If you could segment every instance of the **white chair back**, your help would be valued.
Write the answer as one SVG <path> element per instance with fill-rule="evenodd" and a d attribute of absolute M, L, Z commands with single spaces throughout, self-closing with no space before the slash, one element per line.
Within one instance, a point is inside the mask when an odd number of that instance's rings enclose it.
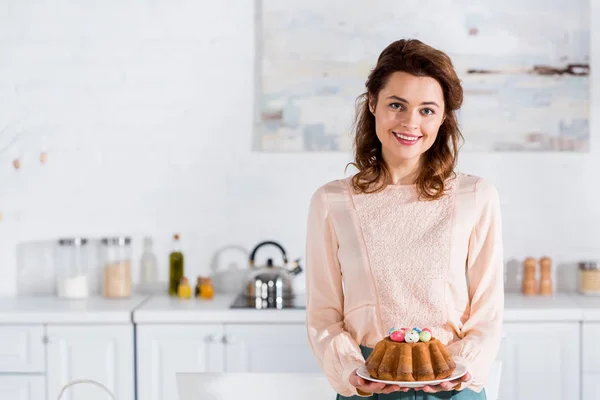
<path fill-rule="evenodd" d="M 322 374 L 298 373 L 178 373 L 176 377 L 179 396 L 179 400 L 235 400 L 239 399 L 252 400 L 278 399 L 295 400 L 332 400 L 336 398 L 336 393 L 330 386 L 326 377 Z"/>
<path fill-rule="evenodd" d="M 499 400 L 499 395 L 501 382 L 502 370 L 502 361 L 505 355 L 506 351 L 506 334 L 507 333 L 503 332 L 501 338 L 498 354 L 493 364 L 488 377 L 488 381 L 485 387 L 487 400 Z"/>
<path fill-rule="evenodd" d="M 486 396 L 487 400 L 498 400 L 501 379 L 502 365 L 502 361 L 496 360 L 493 364 L 488 377 L 488 381 L 485 386 Z"/>
<path fill-rule="evenodd" d="M 332 400 L 336 398 L 336 393 L 330 386 L 326 377 L 321 374 L 299 373 L 180 373 L 176 375 L 179 400 L 236 400 L 242 398 L 246 400 L 257 400 L 285 398 L 287 400 Z M 494 362 L 485 388 L 487 400 L 498 400 L 499 390 L 501 378 L 502 362 L 499 360 Z"/>

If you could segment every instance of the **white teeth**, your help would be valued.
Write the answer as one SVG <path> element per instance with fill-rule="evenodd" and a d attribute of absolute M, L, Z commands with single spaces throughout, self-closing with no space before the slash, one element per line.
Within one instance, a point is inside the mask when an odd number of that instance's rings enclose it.
<path fill-rule="evenodd" d="M 411 137 L 398 134 L 394 132 L 394 134 L 395 136 L 404 140 L 413 141 L 415 141 L 419 139 L 419 137 Z"/>

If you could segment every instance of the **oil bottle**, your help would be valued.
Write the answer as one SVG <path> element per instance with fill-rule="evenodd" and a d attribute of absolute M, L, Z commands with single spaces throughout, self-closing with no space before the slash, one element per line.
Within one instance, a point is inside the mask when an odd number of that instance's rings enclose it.
<path fill-rule="evenodd" d="M 173 296 L 177 296 L 178 292 L 178 286 L 180 282 L 184 275 L 184 257 L 182 251 L 181 252 L 180 237 L 178 233 L 173 236 L 172 250 L 169 256 L 169 295 Z"/>

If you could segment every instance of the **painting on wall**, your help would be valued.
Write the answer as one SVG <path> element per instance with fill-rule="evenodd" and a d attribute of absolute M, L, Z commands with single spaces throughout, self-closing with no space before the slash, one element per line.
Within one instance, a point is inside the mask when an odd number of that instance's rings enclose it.
<path fill-rule="evenodd" d="M 465 94 L 463 107 L 458 114 L 461 130 L 465 139 L 463 150 L 477 152 L 499 152 L 512 151 L 589 152 L 589 129 L 590 13 L 589 0 L 573 0 L 567 3 L 562 0 L 412 0 L 408 1 L 384 0 L 357 2 L 352 8 L 347 1 L 296 0 L 292 1 L 258 0 L 257 93 L 255 113 L 254 150 L 268 152 L 323 151 L 347 152 L 352 148 L 352 127 L 357 97 L 364 92 L 366 79 L 382 49 L 393 41 L 402 38 L 416 38 L 449 54 L 463 83 Z"/>

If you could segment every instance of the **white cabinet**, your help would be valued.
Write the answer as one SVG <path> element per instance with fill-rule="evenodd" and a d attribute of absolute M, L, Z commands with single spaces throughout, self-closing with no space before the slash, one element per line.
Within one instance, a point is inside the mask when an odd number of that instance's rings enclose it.
<path fill-rule="evenodd" d="M 48 325 L 47 330 L 47 343 L 46 347 L 47 363 L 47 395 L 46 400 L 55 400 L 63 386 L 76 379 L 90 379 L 101 383 L 114 393 L 116 400 L 135 400 L 134 377 L 134 329 L 132 325 L 72 326 L 58 326 Z M 63 400 L 110 400 L 109 396 L 98 387 L 90 384 L 83 384 L 70 387 L 63 396 Z"/>
<path fill-rule="evenodd" d="M 223 326 L 219 324 L 207 324 L 205 325 L 138 325 L 137 330 L 137 348 L 138 400 L 168 400 L 175 399 L 177 395 L 176 372 L 223 372 L 224 368 L 223 357 Z"/>
<path fill-rule="evenodd" d="M 504 323 L 504 330 L 506 335 L 501 356 L 503 361 L 502 380 L 499 399 L 523 400 L 536 399 L 552 400 L 573 399 L 579 399 L 580 393 L 580 323 L 535 323 Z"/>
<path fill-rule="evenodd" d="M 9 373 L 43 373 L 45 369 L 44 344 L 44 329 L 43 325 L 0 325 L 0 373 L 4 372 Z"/>
<path fill-rule="evenodd" d="M 19 400 L 41 400 L 45 399 L 45 379 L 43 375 L 37 375 L 15 376 L 7 375 L 5 376 L 0 376 L 0 393 L 2 399 Z"/>
<path fill-rule="evenodd" d="M 177 393 L 176 373 L 181 372 L 320 372 L 309 348 L 304 324 L 216 324 L 148 325 L 144 324 L 137 327 L 137 346 L 138 400 L 172 400 Z"/>
<path fill-rule="evenodd" d="M 600 337 L 600 323 L 596 322 L 595 323 L 585 322 L 582 325 L 582 369 L 584 373 L 600 373 L 600 347 L 598 344 Z"/>
<path fill-rule="evenodd" d="M 589 373 L 584 373 L 582 377 L 582 400 L 600 400 L 600 373 L 595 374 Z"/>
<path fill-rule="evenodd" d="M 308 372 L 317 373 L 321 371 L 309 347 L 306 330 L 303 324 L 276 325 L 260 324 L 253 325 L 241 324 L 227 324 L 225 328 L 225 356 L 227 372 Z"/>
<path fill-rule="evenodd" d="M 15 400 L 45 400 L 45 360 L 44 325 L 0 325 L 0 398 Z"/>
<path fill-rule="evenodd" d="M 600 346 L 597 344 L 600 337 L 600 323 L 596 322 L 584 322 L 582 325 L 582 370 L 583 374 L 582 381 L 582 400 L 600 400 Z"/>

